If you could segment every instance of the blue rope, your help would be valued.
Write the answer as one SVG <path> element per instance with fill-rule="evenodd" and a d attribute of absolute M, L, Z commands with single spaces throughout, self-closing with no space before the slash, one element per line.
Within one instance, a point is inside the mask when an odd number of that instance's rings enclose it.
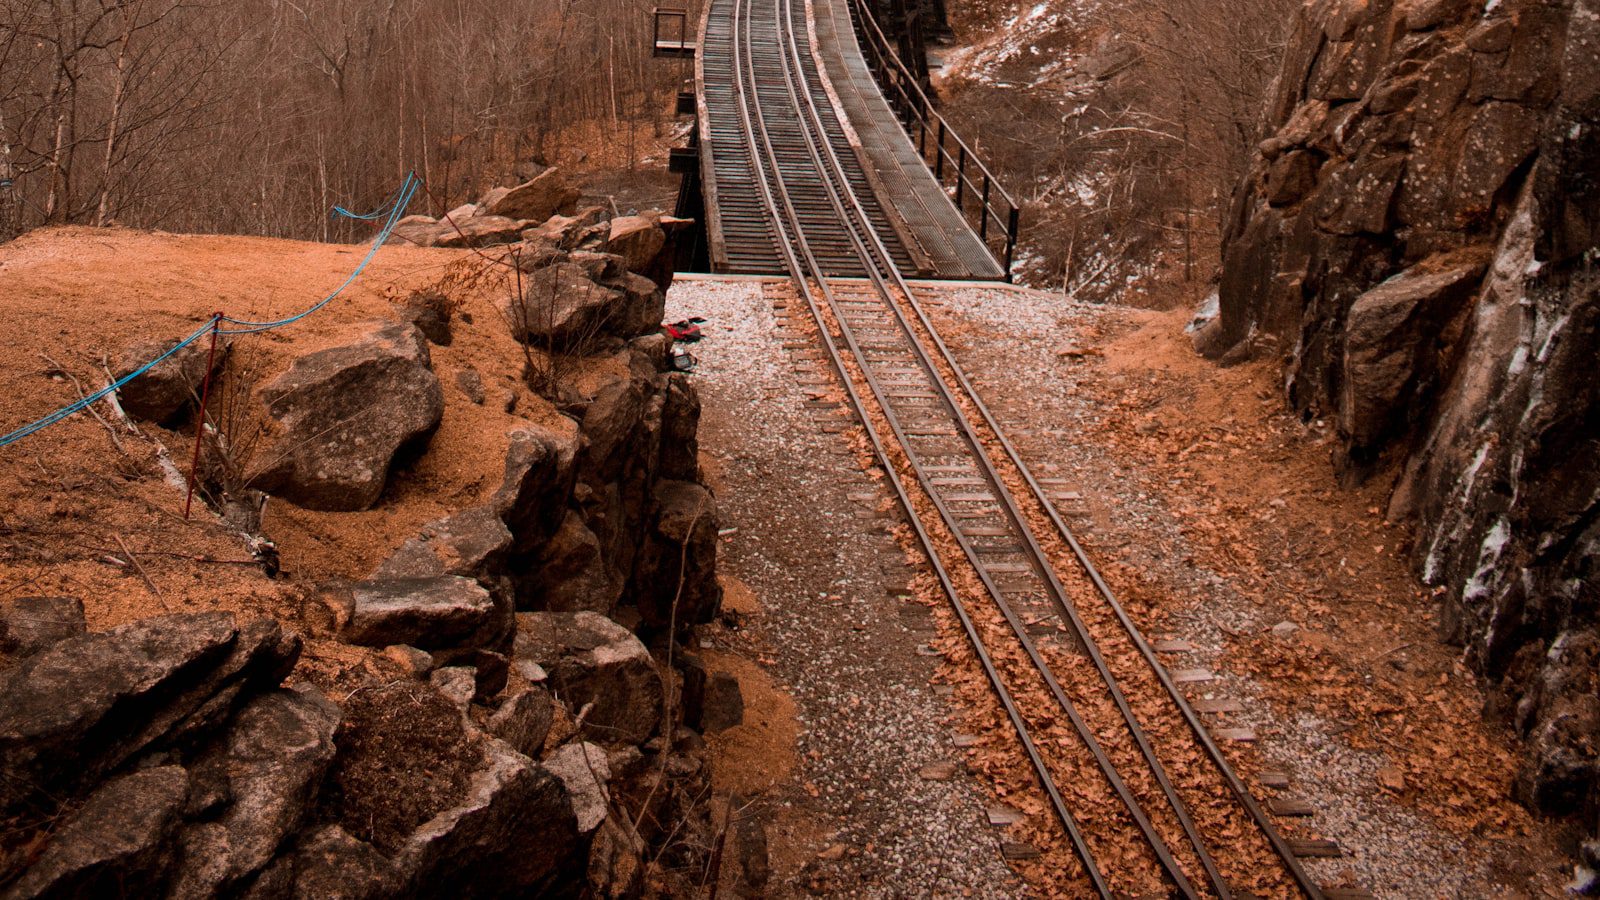
<path fill-rule="evenodd" d="M 240 327 L 220 330 L 222 335 L 237 335 L 261 332 L 285 326 L 301 319 L 324 307 L 336 298 L 363 272 L 377 252 L 388 239 L 404 213 L 420 184 L 414 173 L 408 173 L 393 204 L 388 209 L 385 221 L 364 258 L 351 274 L 330 294 L 312 306 L 291 316 L 277 320 L 257 322 L 224 316 L 223 321 Z"/>
<path fill-rule="evenodd" d="M 219 317 L 214 315 L 200 328 L 156 358 L 103 388 L 42 418 L 0 437 L 0 448 L 16 442 L 85 409 L 143 374 L 178 351 L 204 336 L 217 324 Z"/>
<path fill-rule="evenodd" d="M 84 410 L 147 372 L 183 348 L 195 342 L 215 328 L 222 335 L 236 335 L 260 332 L 284 326 L 299 320 L 324 307 L 343 292 L 364 270 L 378 251 L 388 239 L 421 184 L 413 171 L 407 175 L 385 210 L 365 216 L 352 215 L 336 206 L 336 211 L 351 218 L 372 219 L 384 216 L 384 224 L 362 261 L 337 289 L 314 305 L 290 317 L 269 322 L 253 322 L 236 319 L 219 314 L 212 316 L 205 324 L 160 355 L 112 383 L 79 400 L 0 437 L 0 447 L 5 447 Z M 218 327 L 223 321 L 243 327 L 235 329 L 222 329 Z"/>
<path fill-rule="evenodd" d="M 330 212 L 330 217 L 337 215 L 356 220 L 372 221 L 386 216 L 395 200 L 399 196 L 400 190 L 404 188 L 403 182 L 401 188 L 390 194 L 377 209 L 372 212 L 364 214 L 353 213 L 342 206 L 336 205 Z"/>

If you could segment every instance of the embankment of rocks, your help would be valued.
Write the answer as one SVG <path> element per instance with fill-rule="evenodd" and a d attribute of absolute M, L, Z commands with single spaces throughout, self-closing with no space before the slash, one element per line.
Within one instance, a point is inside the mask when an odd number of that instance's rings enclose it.
<path fill-rule="evenodd" d="M 268 614 L 254 620 L 224 612 L 176 612 L 90 633 L 80 597 L 28 597 L 0 604 L 0 808 L 11 835 L 0 843 L 0 898 L 155 893 L 178 897 L 627 896 L 695 884 L 721 841 L 710 811 L 710 763 L 701 733 L 737 725 L 743 712 L 737 682 L 701 668 L 678 641 L 719 612 L 716 503 L 698 468 L 699 399 L 688 375 L 671 370 L 670 341 L 659 333 L 675 223 L 653 214 L 608 219 L 595 209 L 562 216 L 559 208 L 469 264 L 512 271 L 520 292 L 498 297 L 500 320 L 473 326 L 509 329 L 522 346 L 523 379 L 560 414 L 516 417 L 517 393 L 495 401 L 464 369 L 449 387 L 433 372 L 432 349 L 449 344 L 460 310 L 430 295 L 414 295 L 397 316 L 341 330 L 331 344 L 300 353 L 253 391 L 271 443 L 242 474 L 216 462 L 204 478 L 226 521 L 266 547 L 259 513 L 265 498 L 334 518 L 392 506 L 455 404 L 505 405 L 492 446 L 506 448 L 494 482 L 468 503 L 425 525 L 362 576 L 305 583 L 294 631 Z M 183 352 L 128 386 L 122 407 L 149 423 L 191 428 L 210 353 Z M 508 189 L 483 205 L 534 204 L 552 185 Z"/>

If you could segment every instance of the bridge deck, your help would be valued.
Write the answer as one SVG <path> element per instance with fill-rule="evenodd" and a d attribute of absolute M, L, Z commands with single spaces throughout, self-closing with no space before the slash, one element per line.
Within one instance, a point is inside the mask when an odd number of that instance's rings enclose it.
<path fill-rule="evenodd" d="M 810 21 L 794 23 L 798 40 L 814 50 L 807 66 L 807 81 L 820 106 L 837 111 L 827 124 L 828 139 L 847 168 L 850 184 L 863 199 L 870 221 L 904 272 L 935 278 L 987 279 L 1004 277 L 1002 267 L 978 238 L 929 171 L 875 83 L 856 41 L 846 0 L 809 0 L 803 8 Z M 731 29 L 734 0 L 710 0 L 698 43 L 697 78 L 700 95 L 701 162 L 713 270 L 731 273 L 781 273 L 783 269 L 758 191 L 734 93 Z M 779 149 L 784 177 L 802 210 L 815 211 L 815 228 L 807 226 L 808 236 L 829 274 L 852 276 L 864 274 L 845 234 L 832 235 L 823 187 L 809 158 L 798 146 Z M 763 84 L 761 107 L 770 122 L 796 116 L 784 93 Z M 772 0 L 747 0 L 752 15 L 776 17 Z"/>

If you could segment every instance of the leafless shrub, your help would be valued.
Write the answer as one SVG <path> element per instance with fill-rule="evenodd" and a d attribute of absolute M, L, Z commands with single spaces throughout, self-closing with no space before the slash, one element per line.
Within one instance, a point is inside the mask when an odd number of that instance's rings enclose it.
<path fill-rule="evenodd" d="M 1129 278 L 1169 272 L 1184 281 L 1203 281 L 1213 269 L 1222 213 L 1258 139 L 1258 122 L 1296 3 L 1291 0 L 1110 0 L 1097 10 L 1094 30 L 1049 35 L 1048 52 L 1007 64 L 1019 68 L 1029 59 L 1039 59 L 998 84 L 958 79 L 947 92 L 949 116 L 965 134 L 978 135 L 979 150 L 1024 203 L 1023 274 L 1028 282 L 1093 300 L 1118 295 Z M 975 34 L 1006 19 L 1010 9 L 981 7 L 982 16 L 958 20 L 958 30 Z M 1049 75 L 1040 66 L 1063 58 L 1074 64 Z"/>
<path fill-rule="evenodd" d="M 200 497 L 231 526 L 247 534 L 259 534 L 264 495 L 250 485 L 252 477 L 258 471 L 263 452 L 271 446 L 280 429 L 256 397 L 256 391 L 265 368 L 265 355 L 257 348 L 245 345 L 232 348 L 214 379 L 204 406 L 204 419 L 195 426 L 202 429 L 200 464 L 196 473 L 196 490 Z"/>

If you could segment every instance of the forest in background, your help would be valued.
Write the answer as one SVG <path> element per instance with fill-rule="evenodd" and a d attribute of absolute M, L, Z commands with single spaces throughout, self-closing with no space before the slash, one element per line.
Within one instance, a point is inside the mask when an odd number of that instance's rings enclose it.
<path fill-rule="evenodd" d="M 1262 113 L 1299 0 L 952 0 L 949 5 L 957 43 L 976 46 L 942 85 L 947 117 L 968 136 L 1023 206 L 1023 282 L 1090 300 L 1135 299 L 1122 291 L 1131 279 L 1204 283 L 1216 269 L 1222 220 L 1260 137 Z"/>
<path fill-rule="evenodd" d="M 479 194 L 492 183 L 515 178 L 579 143 L 602 148 L 631 168 L 647 149 L 639 136 L 659 135 L 671 120 L 673 95 L 687 72 L 681 64 L 650 58 L 651 7 L 636 0 L 543 0 L 531 3 L 452 0 L 0 0 L 0 241 L 42 224 L 118 224 L 189 232 L 223 232 L 327 240 L 355 234 L 328 214 L 334 204 L 377 206 L 413 168 L 430 188 L 411 211 L 435 213 Z"/>

